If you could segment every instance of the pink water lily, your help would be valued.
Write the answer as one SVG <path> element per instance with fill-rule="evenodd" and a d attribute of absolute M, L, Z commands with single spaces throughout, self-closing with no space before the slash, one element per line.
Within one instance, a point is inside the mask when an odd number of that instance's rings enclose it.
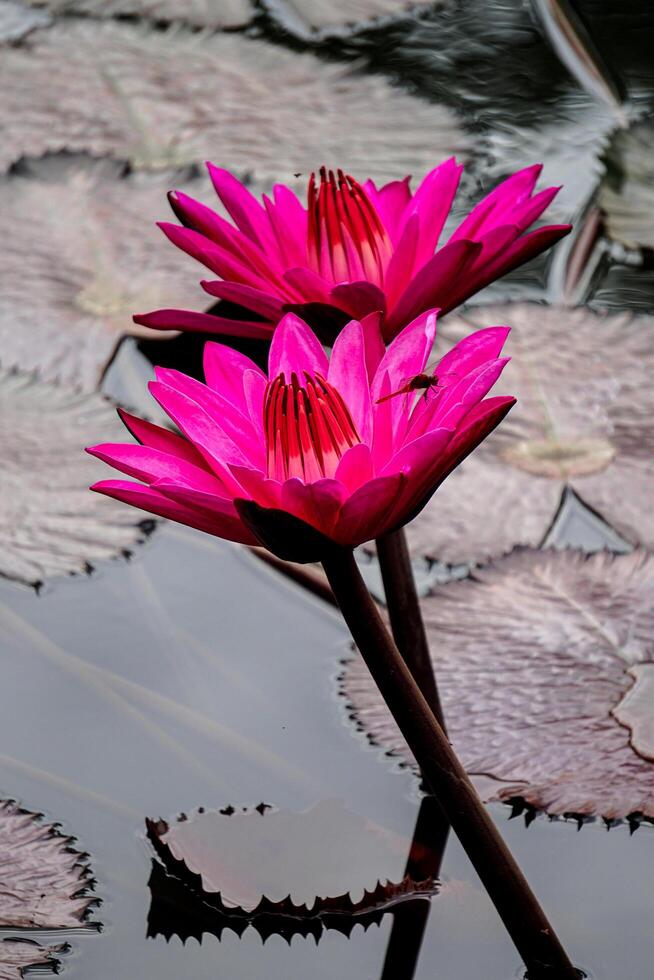
<path fill-rule="evenodd" d="M 171 369 L 158 369 L 149 390 L 180 430 L 181 435 L 121 412 L 123 421 L 139 443 L 98 445 L 87 450 L 137 481 L 111 480 L 95 484 L 91 489 L 226 539 L 252 544 L 261 542 L 279 555 L 297 560 L 317 560 L 328 542 L 351 548 L 403 525 L 421 509 L 448 473 L 498 424 L 515 400 L 507 396 L 484 399 L 508 360 L 499 356 L 509 328 L 492 326 L 461 340 L 438 364 L 431 381 L 418 390 L 400 391 L 412 377 L 423 376 L 436 333 L 436 310 L 416 318 L 385 350 L 376 314 L 347 324 L 337 338 L 329 359 L 312 330 L 294 314 L 286 314 L 275 333 L 270 349 L 268 377 L 253 361 L 229 347 L 211 341 L 204 346 L 205 384 Z"/>
<path fill-rule="evenodd" d="M 570 230 L 570 225 L 551 225 L 528 231 L 560 189 L 555 187 L 532 194 L 542 166 L 534 165 L 512 175 L 483 199 L 439 248 L 440 241 L 463 170 L 452 158 L 429 172 L 412 194 L 409 177 L 377 188 L 371 179 L 362 184 L 342 172 L 321 170 L 318 184 L 313 173 L 309 179 L 306 209 L 287 185 L 275 185 L 272 197 L 259 202 L 229 171 L 207 164 L 215 190 L 233 223 L 181 192 L 170 193 L 170 203 L 182 226 L 164 222 L 159 225 L 172 242 L 208 268 L 217 277 L 200 283 L 212 297 L 236 303 L 254 315 L 241 321 L 199 312 L 165 309 L 135 316 L 135 322 L 152 327 L 267 338 L 286 311 L 293 310 L 311 320 L 325 342 L 333 340 L 337 324 L 380 311 L 385 342 L 389 342 L 407 323 L 431 307 L 448 312 L 485 286 L 548 248 Z"/>

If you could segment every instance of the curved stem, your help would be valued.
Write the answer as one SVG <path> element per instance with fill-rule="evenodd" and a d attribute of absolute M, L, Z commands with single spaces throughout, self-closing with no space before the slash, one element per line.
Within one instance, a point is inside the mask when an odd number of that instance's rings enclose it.
<path fill-rule="evenodd" d="M 324 568 L 352 636 L 393 716 L 487 891 L 527 967 L 529 980 L 578 980 L 580 974 L 574 968 L 516 862 L 482 803 L 386 628 L 358 570 L 351 551 L 335 550 L 323 559 Z"/>
<path fill-rule="evenodd" d="M 397 646 L 429 706 L 444 732 L 446 727 L 425 629 L 404 529 L 403 528 L 376 540 L 376 546 L 393 636 Z"/>

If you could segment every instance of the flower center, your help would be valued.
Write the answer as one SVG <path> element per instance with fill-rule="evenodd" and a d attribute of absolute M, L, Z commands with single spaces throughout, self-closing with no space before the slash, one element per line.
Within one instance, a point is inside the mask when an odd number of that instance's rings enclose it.
<path fill-rule="evenodd" d="M 267 449 L 267 476 L 280 481 L 296 476 L 307 483 L 333 476 L 344 453 L 352 446 L 361 442 L 354 423 L 345 403 L 337 390 L 319 375 L 312 377 L 305 372 L 305 382 L 301 385 L 295 372 L 291 376 L 291 383 L 287 384 L 283 373 L 268 383 L 265 394 L 263 414 Z"/>
<path fill-rule="evenodd" d="M 385 270 L 392 253 L 392 246 L 387 232 L 371 201 L 359 183 L 339 169 L 336 176 L 323 166 L 320 170 L 320 186 L 316 186 L 315 173 L 311 174 L 308 187 L 308 249 L 309 261 L 313 269 L 325 278 L 338 282 L 365 280 L 381 286 Z"/>

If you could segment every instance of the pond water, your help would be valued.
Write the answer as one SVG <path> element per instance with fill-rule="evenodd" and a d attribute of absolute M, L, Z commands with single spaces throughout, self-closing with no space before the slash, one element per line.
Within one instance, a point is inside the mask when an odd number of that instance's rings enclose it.
<path fill-rule="evenodd" d="M 3 680 L 0 690 L 0 791 L 62 822 L 90 855 L 101 905 L 91 916 L 103 929 L 65 934 L 73 948 L 65 958 L 66 976 L 111 980 L 116 977 L 179 978 L 353 978 L 411 977 L 444 980 L 514 980 L 520 961 L 455 837 L 448 837 L 442 864 L 443 891 L 432 900 L 414 973 L 411 966 L 419 939 L 422 902 L 346 937 L 328 930 L 319 939 L 270 937 L 265 945 L 254 930 L 188 940 L 146 939 L 152 852 L 144 836 L 144 816 L 170 817 L 198 806 L 253 805 L 261 801 L 302 810 L 322 799 L 339 798 L 353 811 L 407 838 L 406 855 L 397 850 L 397 873 L 401 877 L 419 805 L 417 781 L 352 731 L 336 692 L 336 677 L 349 640 L 336 612 L 275 574 L 251 555 L 186 529 L 166 526 L 130 560 L 105 564 L 91 577 L 61 581 L 38 596 L 9 584 L 0 585 Z M 626 825 L 611 828 L 538 818 L 529 825 L 499 804 L 490 810 L 577 962 L 599 980 L 646 980 L 650 951 L 643 946 L 654 917 L 651 871 L 654 849 L 653 829 L 644 825 L 632 835 Z"/>
<path fill-rule="evenodd" d="M 367 929 L 356 926 L 349 937 L 331 929 L 314 938 L 271 936 L 264 944 L 255 929 L 187 939 L 186 909 L 173 904 L 164 912 L 170 938 L 148 936 L 153 849 L 145 837 L 145 817 L 169 819 L 198 807 L 253 806 L 263 802 L 300 811 L 334 798 L 403 840 L 396 854 L 397 878 L 403 874 L 421 801 L 418 779 L 356 733 L 336 687 L 349 636 L 335 609 L 280 576 L 244 550 L 180 527 L 162 525 L 129 559 L 100 563 L 91 575 L 51 581 L 38 593 L 0 579 L 0 799 L 11 798 L 57 822 L 89 853 L 98 901 L 87 928 L 22 934 L 42 941 L 70 942 L 61 967 L 70 980 L 306 980 L 516 980 L 523 975 L 519 958 L 455 835 L 447 836 L 437 896 L 400 905 Z M 260 36 L 293 52 L 310 51 L 355 71 L 378 73 L 454 112 L 471 149 L 457 215 L 504 174 L 543 159 L 547 182 L 566 185 L 554 220 L 591 228 L 606 151 L 616 134 L 651 113 L 654 85 L 651 52 L 652 5 L 636 0 L 618 6 L 601 0 L 579 0 L 574 8 L 591 33 L 572 60 L 561 33 L 547 40 L 552 10 L 569 14 L 569 3 L 505 0 L 438 3 L 364 27 L 313 32 L 285 1 L 244 2 L 238 37 Z M 654 948 L 654 827 L 551 821 L 545 815 L 514 816 L 507 805 L 489 809 L 574 960 L 594 980 L 650 980 Z M 632 248 L 593 232 L 572 276 L 571 241 L 484 291 L 475 302 L 521 299 L 585 302 L 594 309 L 652 314 L 654 302 L 653 248 Z M 626 543 L 569 493 L 544 543 L 625 551 Z M 153 412 L 143 384 L 151 368 L 131 338 L 124 341 L 104 381 L 104 393 L 139 411 Z M 141 346 L 156 361 L 196 371 L 202 337 Z M 12 169 L 36 181 L 58 166 L 51 157 L 40 170 L 15 160 Z M 122 24 L 156 33 L 166 25 L 126 17 Z M 645 179 L 635 196 L 644 212 L 652 202 Z M 72 149 L 94 155 L 95 147 L 76 135 Z M 596 45 L 600 61 L 582 57 Z M 0 940 L 18 932 L 0 929 Z"/>

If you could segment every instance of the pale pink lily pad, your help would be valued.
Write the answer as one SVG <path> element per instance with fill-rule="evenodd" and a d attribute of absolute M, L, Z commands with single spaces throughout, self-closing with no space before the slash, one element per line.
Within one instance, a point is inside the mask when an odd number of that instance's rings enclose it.
<path fill-rule="evenodd" d="M 120 16 L 134 16 L 162 22 L 178 22 L 206 28 L 231 28 L 245 26 L 253 16 L 253 10 L 248 0 L 26 0 L 32 7 L 45 8 L 56 14 L 72 13 L 102 18 L 108 18 Z"/>
<path fill-rule="evenodd" d="M 33 940 L 12 938 L 0 939 L 0 980 L 21 980 L 28 975 L 25 971 L 31 968 L 40 967 L 49 967 L 51 971 L 55 972 L 58 964 L 57 954 L 67 951 L 65 946 L 43 946 Z"/>
<path fill-rule="evenodd" d="M 603 552 L 589 557 L 573 551 L 533 551 L 526 548 L 476 571 L 466 580 L 439 587 L 422 605 L 450 737 L 468 772 L 500 781 L 494 785 L 485 778 L 483 788 L 486 799 L 507 800 L 517 797 L 553 814 L 599 815 L 611 820 L 638 814 L 654 819 L 654 763 L 637 750 L 641 742 L 651 751 L 651 726 L 638 729 L 653 705 L 650 673 L 654 664 L 654 557 L 641 549 L 618 557 Z M 357 656 L 347 662 L 340 684 L 352 716 L 372 741 L 410 762 L 410 752 L 378 693 L 362 660 Z M 628 704 L 634 682 L 632 674 L 647 676 L 647 691 L 641 705 Z"/>
<path fill-rule="evenodd" d="M 197 288 L 190 260 L 170 247 L 154 224 L 157 218 L 167 215 L 166 193 L 174 179 L 140 175 L 120 179 L 120 167 L 107 161 L 51 159 L 36 166 L 36 176 L 11 176 L 0 182 L 0 236 L 3 254 L 3 275 L 0 284 L 0 365 L 38 371 L 41 377 L 88 391 L 95 389 L 120 340 L 127 333 L 162 335 L 133 324 L 132 313 L 153 306 L 183 306 L 197 303 Z M 187 190 L 208 197 L 207 180 L 186 181 Z"/>
<path fill-rule="evenodd" d="M 458 337 L 484 325 L 505 324 L 513 327 L 506 350 L 513 357 L 493 392 L 516 395 L 517 403 L 496 431 L 443 483 L 425 510 L 407 529 L 413 552 L 454 563 L 483 560 L 507 552 L 516 544 L 537 546 L 544 539 L 566 483 L 629 542 L 654 546 L 654 508 L 650 505 L 654 483 L 654 386 L 651 381 L 651 353 L 654 319 L 628 315 L 602 316 L 583 308 L 572 309 L 527 303 L 490 307 L 470 307 L 464 316 L 450 316 L 442 323 L 442 349 L 447 349 Z"/>
<path fill-rule="evenodd" d="M 90 871 L 85 856 L 73 847 L 73 839 L 63 835 L 38 815 L 22 809 L 13 801 L 1 801 L 0 806 L 0 857 L 2 900 L 0 904 L 0 929 L 64 929 L 77 928 L 85 921 L 92 898 L 88 893 Z M 0 977 L 2 977 L 2 948 L 0 944 Z"/>
<path fill-rule="evenodd" d="M 2 470 L 0 474 L 0 575 L 27 584 L 40 584 L 49 576 L 86 571 L 92 563 L 123 553 L 144 538 L 142 515 L 121 505 L 99 500 L 87 490 L 96 477 L 94 461 L 84 453 L 83 446 L 99 438 L 115 441 L 122 438 L 123 428 L 112 405 L 96 394 L 80 394 L 38 381 L 33 376 L 0 370 L 0 443 L 3 448 Z"/>
<path fill-rule="evenodd" d="M 308 172 L 324 164 L 342 166 L 361 178 L 394 179 L 413 172 L 417 177 L 450 155 L 464 152 L 468 143 L 450 109 L 427 103 L 401 90 L 379 76 L 357 74 L 347 67 L 234 34 L 209 34 L 173 29 L 154 32 L 133 24 L 70 19 L 33 36 L 29 49 L 8 49 L 0 62 L 0 112 L 5 120 L 0 158 L 0 168 L 6 168 L 22 156 L 39 156 L 48 151 L 69 150 L 126 159 L 139 169 L 167 169 L 208 159 L 266 185 L 302 172 L 301 191 L 303 195 Z"/>

